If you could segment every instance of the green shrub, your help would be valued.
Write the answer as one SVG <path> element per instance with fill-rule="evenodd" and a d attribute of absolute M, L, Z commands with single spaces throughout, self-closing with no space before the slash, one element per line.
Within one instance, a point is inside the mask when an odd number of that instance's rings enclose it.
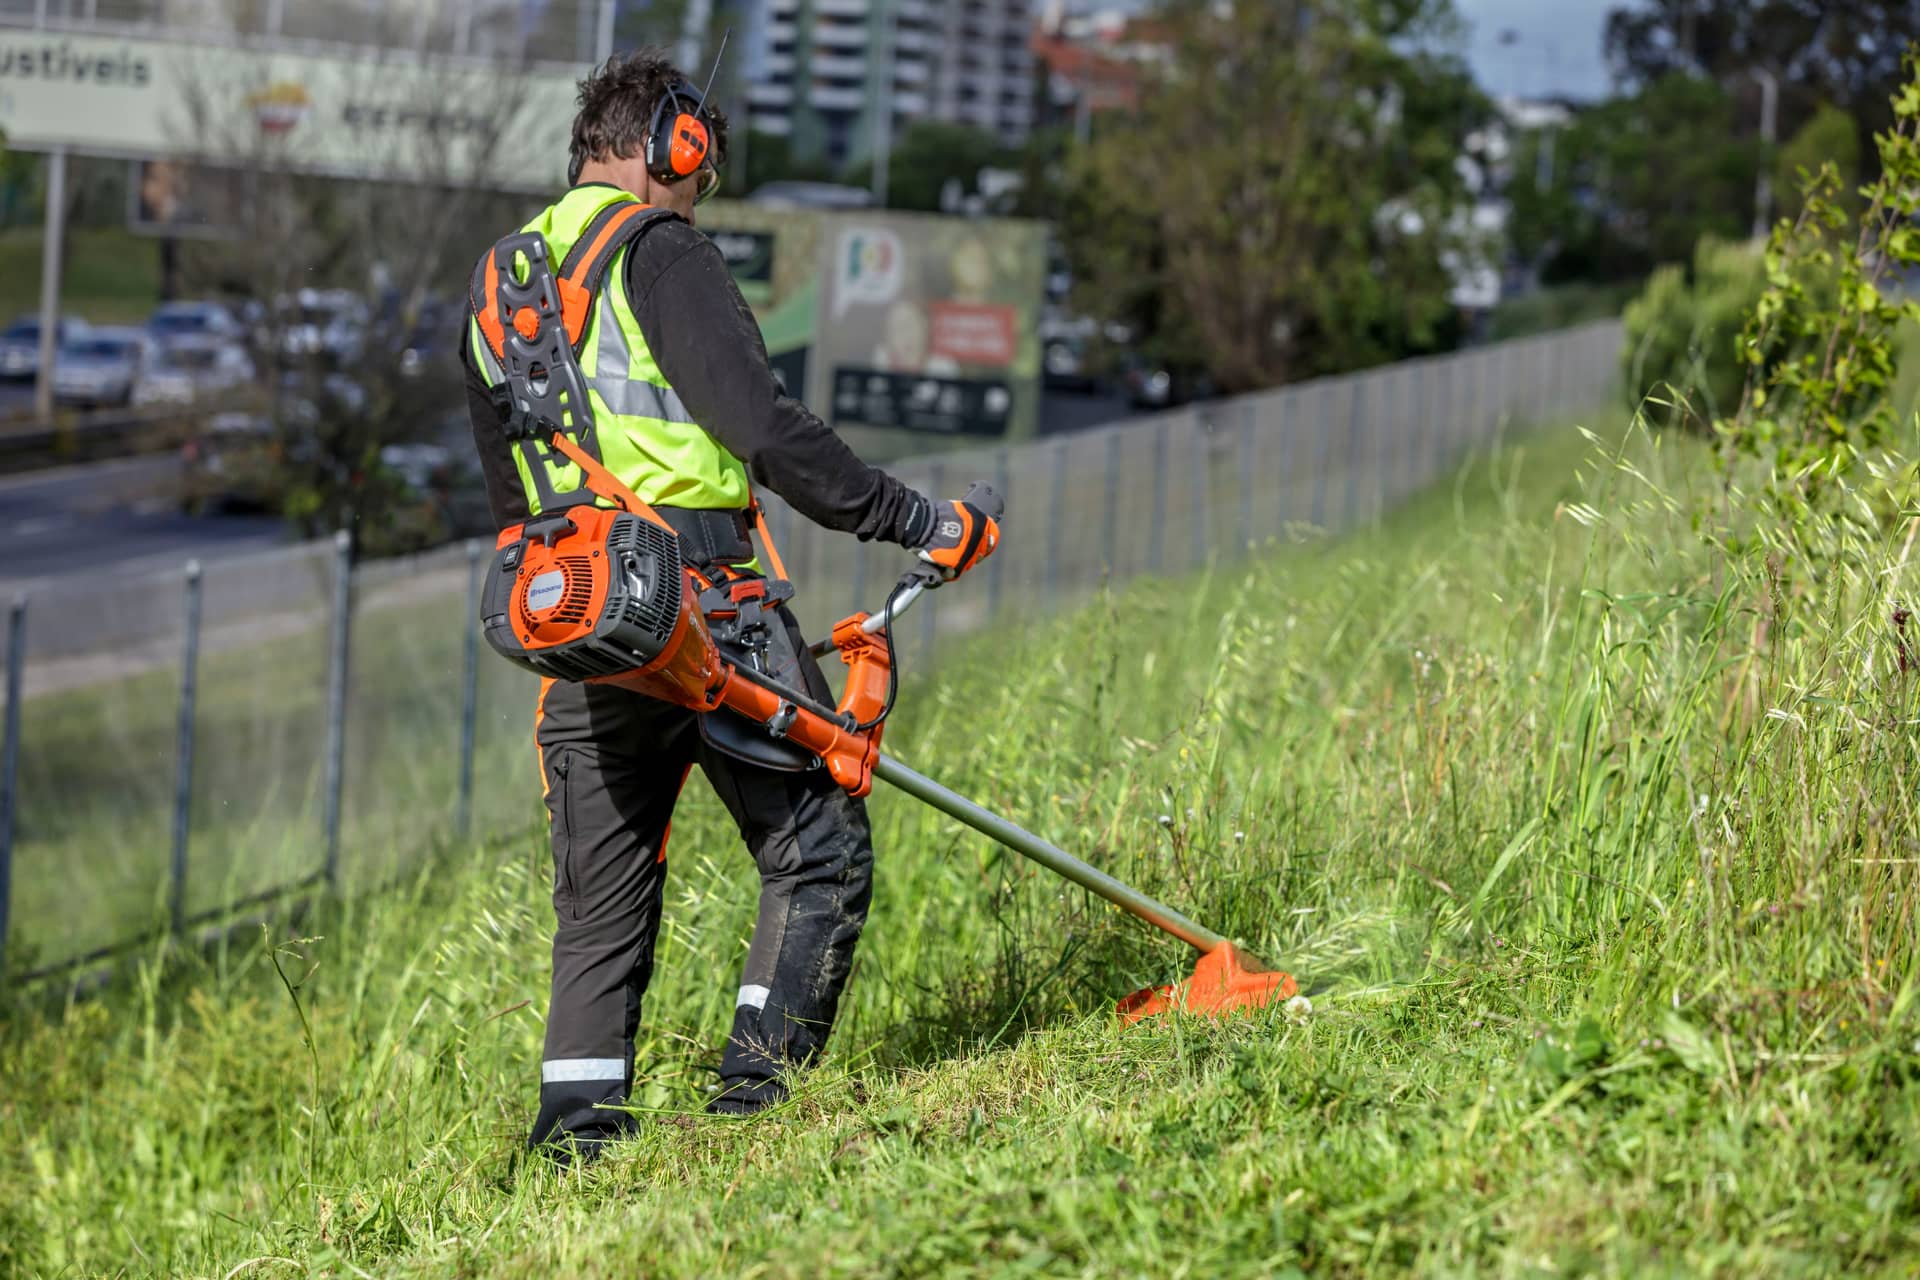
<path fill-rule="evenodd" d="M 1753 246 L 1706 237 L 1697 245 L 1690 273 L 1675 263 L 1655 269 L 1641 295 L 1628 304 L 1624 313 L 1625 343 L 1622 357 L 1625 386 L 1633 405 L 1648 401 L 1662 408 L 1669 424 L 1704 429 L 1709 422 L 1732 411 L 1739 404 L 1746 374 L 1735 343 L 1766 284 L 1760 252 Z"/>

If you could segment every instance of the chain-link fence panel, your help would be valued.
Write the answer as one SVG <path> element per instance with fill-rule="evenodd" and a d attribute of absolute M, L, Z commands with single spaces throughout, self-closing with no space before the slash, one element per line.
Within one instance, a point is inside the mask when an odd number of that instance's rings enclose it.
<path fill-rule="evenodd" d="M 525 833 L 534 858 L 544 823 L 534 730 L 540 681 L 496 657 L 476 636 L 475 589 L 487 548 L 470 543 L 346 570 L 345 546 L 329 541 L 212 563 L 197 578 L 180 568 L 29 588 L 21 646 L 12 843 L 0 848 L 0 876 L 11 866 L 10 952 L 31 966 L 57 963 L 321 879 L 352 892 L 401 876 L 436 844 Z M 1013 610 L 1060 609 L 1132 576 L 1183 574 L 1271 542 L 1328 533 L 1378 518 L 1516 425 L 1599 403 L 1614 385 L 1619 326 L 1608 323 L 1180 409 L 1070 436 L 942 454 L 892 466 L 900 480 L 937 500 L 959 495 L 976 479 L 993 484 L 1009 502 L 1002 547 L 959 591 L 934 591 L 894 631 L 898 663 L 915 675 L 935 665 L 943 640 L 979 630 Z M 769 527 L 798 593 L 793 606 L 810 640 L 856 610 L 878 610 L 910 560 L 902 548 L 827 532 L 765 494 Z M 192 704 L 183 703 L 191 646 Z M 0 629 L 0 660 L 13 647 Z"/>

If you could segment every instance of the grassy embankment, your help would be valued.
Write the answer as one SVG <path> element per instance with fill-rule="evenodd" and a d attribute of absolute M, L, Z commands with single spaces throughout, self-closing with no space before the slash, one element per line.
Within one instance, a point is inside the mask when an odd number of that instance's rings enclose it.
<path fill-rule="evenodd" d="M 72 1007 L 13 1006 L 0 1033 L 0 1271 L 324 1275 L 1123 1273 L 1899 1273 L 1920 1251 L 1920 1024 L 1915 1015 L 1915 698 L 1884 609 L 1908 569 L 1897 539 L 1873 595 L 1836 616 L 1808 617 L 1764 578 L 1697 549 L 1684 494 L 1704 479 L 1692 444 L 1631 442 L 1618 466 L 1566 435 L 1475 465 L 1369 534 L 1216 572 L 1192 585 L 1144 582 L 1074 616 L 987 641 L 908 694 L 891 744 L 899 755 L 1233 933 L 1308 983 L 1314 1014 L 1116 1029 L 1110 999 L 1185 966 L 1181 951 L 897 796 L 875 798 L 880 886 L 831 1061 L 785 1110 L 742 1124 L 693 1117 L 726 1019 L 753 901 L 746 861 L 711 796 L 696 788 L 677 823 L 669 916 L 642 1039 L 644 1132 L 591 1175 L 564 1180 L 520 1158 L 544 997 L 545 856 L 536 835 L 442 859 L 404 891 L 347 904 L 275 950 L 252 944 Z"/>
<path fill-rule="evenodd" d="M 143 324 L 158 301 L 159 265 L 157 241 L 117 228 L 74 228 L 69 230 L 61 300 L 63 310 L 95 324 Z M 39 310 L 43 237 L 37 229 L 14 229 L 0 232 L 0 326 L 11 322 L 14 316 Z"/>

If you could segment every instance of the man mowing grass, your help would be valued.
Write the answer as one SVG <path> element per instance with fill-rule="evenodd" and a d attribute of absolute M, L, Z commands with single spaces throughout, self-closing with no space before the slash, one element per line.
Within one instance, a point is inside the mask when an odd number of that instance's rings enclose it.
<path fill-rule="evenodd" d="M 673 525 L 690 565 L 716 584 L 760 579 L 751 537 L 752 482 L 764 485 L 825 527 L 903 544 L 951 578 L 984 559 L 998 538 L 992 521 L 971 503 L 933 502 L 858 459 L 822 421 L 777 386 L 757 327 L 717 248 L 694 227 L 694 207 L 716 189 L 727 148 L 727 120 L 656 50 L 614 56 L 581 84 L 570 149 L 570 189 L 522 228 L 542 235 L 561 281 L 581 281 L 582 321 L 573 351 L 590 393 L 597 460 Z M 555 862 L 553 972 L 538 1109 L 529 1142 L 563 1163 L 593 1157 L 632 1125 L 633 1046 L 660 925 L 671 815 L 686 775 L 697 763 L 730 811 L 759 868 L 762 895 L 711 1112 L 747 1115 L 783 1098 L 782 1074 L 817 1059 L 830 1030 L 870 901 L 872 849 L 865 807 L 819 769 L 787 772 L 743 759 L 738 727 L 611 686 L 544 680 L 535 723 Z M 540 514 L 540 493 L 578 491 L 578 467 L 553 467 L 540 485 L 532 468 L 550 466 L 509 438 L 509 381 L 479 320 L 483 267 L 462 349 L 472 426 L 494 518 L 502 529 Z M 768 673 L 830 705 L 832 693 L 784 604 Z"/>

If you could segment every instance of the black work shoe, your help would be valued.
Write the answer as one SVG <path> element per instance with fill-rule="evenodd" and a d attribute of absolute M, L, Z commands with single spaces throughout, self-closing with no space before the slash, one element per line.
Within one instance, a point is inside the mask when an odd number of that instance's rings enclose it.
<path fill-rule="evenodd" d="M 705 1109 L 709 1114 L 725 1116 L 749 1116 L 782 1102 L 787 1096 L 787 1090 L 777 1079 L 740 1080 L 722 1085 L 718 1094 L 707 1102 Z"/>

